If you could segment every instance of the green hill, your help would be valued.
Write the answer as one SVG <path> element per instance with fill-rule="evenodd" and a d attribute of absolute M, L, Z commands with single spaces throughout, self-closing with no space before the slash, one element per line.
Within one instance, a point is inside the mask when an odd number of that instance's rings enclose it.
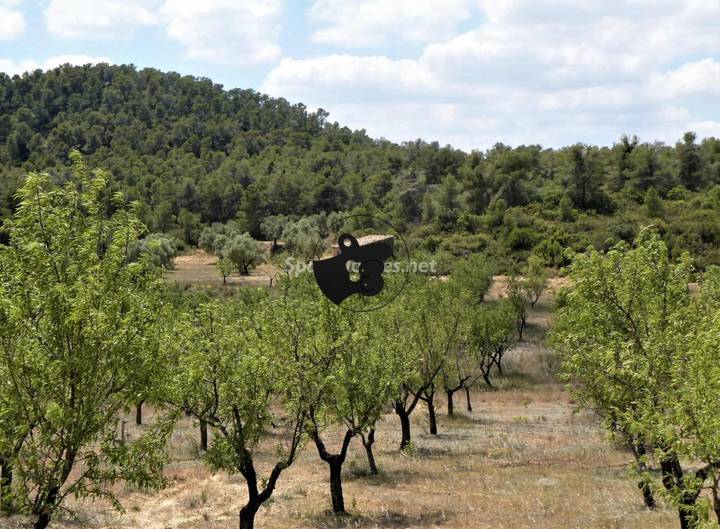
<path fill-rule="evenodd" d="M 531 252 L 541 255 L 550 266 L 562 265 L 564 248 L 608 247 L 622 240 L 631 240 L 643 225 L 657 224 L 673 252 L 691 250 L 699 266 L 720 262 L 720 139 L 697 140 L 690 132 L 674 146 L 640 142 L 623 136 L 613 148 L 576 145 L 550 150 L 535 145 L 512 148 L 499 144 L 485 152 L 468 152 L 421 141 L 396 144 L 327 121 L 328 114 L 248 90 L 227 90 L 209 80 L 129 66 L 99 65 L 61 68 L 11 77 L 0 73 L 0 207 L 5 215 L 15 207 L 14 192 L 27 170 L 46 170 L 61 180 L 68 175 L 70 149 L 80 150 L 90 166 L 106 168 L 113 176 L 113 186 L 142 204 L 142 216 L 150 231 L 169 233 L 189 244 L 195 244 L 203 225 L 235 219 L 255 237 L 265 237 L 259 226 L 267 215 L 305 216 L 324 211 L 369 211 L 386 217 L 407 233 L 411 245 L 449 257 L 475 251 L 487 251 L 503 263 L 525 258 Z"/>

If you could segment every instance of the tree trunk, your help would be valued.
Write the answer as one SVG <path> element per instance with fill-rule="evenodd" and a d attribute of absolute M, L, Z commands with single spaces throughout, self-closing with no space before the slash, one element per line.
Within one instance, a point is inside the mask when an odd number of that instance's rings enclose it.
<path fill-rule="evenodd" d="M 12 486 L 13 476 L 12 468 L 9 459 L 0 456 L 0 512 L 9 513 L 13 511 L 13 507 L 9 499 L 10 490 Z"/>
<path fill-rule="evenodd" d="M 136 406 L 136 416 L 135 421 L 138 426 L 143 424 L 143 408 L 144 400 L 141 400 Z"/>
<path fill-rule="evenodd" d="M 34 529 L 46 529 L 51 521 L 51 516 L 47 513 L 43 513 L 39 515 L 34 524 Z"/>
<path fill-rule="evenodd" d="M 33 510 L 33 514 L 37 516 L 36 520 L 34 524 L 34 529 L 46 529 L 51 520 L 51 511 L 55 506 L 60 488 L 59 486 L 54 486 L 49 489 L 46 495 L 36 509 Z"/>
<path fill-rule="evenodd" d="M 406 412 L 404 406 L 399 402 L 395 404 L 395 411 L 398 416 L 400 420 L 401 426 L 401 440 L 399 450 L 402 451 L 410 445 L 411 441 L 411 426 L 409 413 Z"/>
<path fill-rule="evenodd" d="M 361 439 L 364 447 L 366 451 L 368 462 L 371 474 L 377 475 L 379 472 L 374 456 L 372 447 L 375 441 L 375 428 L 371 428 L 368 433 L 367 437 L 363 434 L 361 434 Z"/>
<path fill-rule="evenodd" d="M 328 464 L 330 469 L 330 490 L 333 513 L 338 514 L 345 513 L 345 509 L 342 486 L 342 466 L 346 458 L 348 448 L 351 440 L 355 435 L 354 430 L 348 429 L 345 434 L 340 452 L 336 454 L 332 454 L 328 452 L 316 429 L 312 433 L 312 437 L 316 445 L 320 458 Z"/>
<path fill-rule="evenodd" d="M 690 529 L 694 528 L 697 522 L 697 516 L 692 508 L 695 505 L 699 492 L 689 491 L 686 486 L 682 467 L 679 460 L 675 454 L 670 454 L 662 458 L 660 462 L 663 484 L 668 491 L 678 490 L 682 492 L 678 506 L 678 513 L 681 529 Z"/>
<path fill-rule="evenodd" d="M 341 473 L 343 461 L 339 458 L 329 462 L 330 470 L 330 487 L 333 513 L 345 513 L 344 499 L 343 495 Z"/>
<path fill-rule="evenodd" d="M 526 324 L 526 315 L 520 315 L 518 318 L 517 326 L 518 336 L 518 341 L 522 342 L 523 340 L 523 336 L 524 328 Z"/>
<path fill-rule="evenodd" d="M 454 408 L 453 397 L 454 391 L 450 390 L 446 390 L 447 396 L 447 412 L 448 416 L 453 416 L 454 414 Z"/>
<path fill-rule="evenodd" d="M 425 401 L 427 405 L 429 417 L 429 431 L 431 435 L 438 435 L 437 425 L 436 412 L 434 404 L 434 394 L 430 394 Z"/>
<path fill-rule="evenodd" d="M 647 471 L 647 465 L 643 459 L 646 454 L 645 446 L 640 442 L 636 442 L 630 439 L 629 443 L 636 460 L 637 468 L 640 473 L 643 473 Z M 641 491 L 643 496 L 644 502 L 647 508 L 654 508 L 656 505 L 650 484 L 646 479 L 641 479 L 638 483 L 638 487 Z"/>
<path fill-rule="evenodd" d="M 473 410 L 471 400 L 471 395 L 470 388 L 466 387 L 465 389 L 466 395 L 467 412 L 472 412 Z"/>
<path fill-rule="evenodd" d="M 713 506 L 717 519 L 717 520 L 720 525 L 720 476 L 718 476 L 713 482 L 712 488 Z"/>
<path fill-rule="evenodd" d="M 239 529 L 253 529 L 255 516 L 260 505 L 255 505 L 251 502 L 242 507 L 239 513 Z"/>
<path fill-rule="evenodd" d="M 208 435 L 207 422 L 201 419 L 200 420 L 200 447 L 202 451 L 207 452 L 208 450 Z"/>

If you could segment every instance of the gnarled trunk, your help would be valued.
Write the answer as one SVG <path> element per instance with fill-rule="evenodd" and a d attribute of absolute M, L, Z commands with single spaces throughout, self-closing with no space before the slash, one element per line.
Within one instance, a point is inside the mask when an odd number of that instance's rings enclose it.
<path fill-rule="evenodd" d="M 9 499 L 9 495 L 13 479 L 13 470 L 9 459 L 0 456 L 0 512 L 9 513 L 13 512 L 13 507 Z"/>
<path fill-rule="evenodd" d="M 377 475 L 379 472 L 375 459 L 373 452 L 373 445 L 375 441 L 375 428 L 371 428 L 368 433 L 367 437 L 363 434 L 361 434 L 361 439 L 366 452 L 368 461 L 369 467 L 371 474 Z"/>
<path fill-rule="evenodd" d="M 330 490 L 333 513 L 338 514 L 345 513 L 344 499 L 342 485 L 342 466 L 345 461 L 350 441 L 355 434 L 355 431 L 348 429 L 345 434 L 340 452 L 336 454 L 329 453 L 319 435 L 317 430 L 313 431 L 312 436 L 317 448 L 320 458 L 329 465 L 330 475 Z"/>
<path fill-rule="evenodd" d="M 411 442 L 411 433 L 410 414 L 406 410 L 402 401 L 396 401 L 394 405 L 394 409 L 400 420 L 401 426 L 401 440 L 399 450 L 401 451 L 407 448 Z"/>
<path fill-rule="evenodd" d="M 453 416 L 454 414 L 454 404 L 453 399 L 454 391 L 452 390 L 446 390 L 447 398 L 447 412 L 448 416 Z"/>
<path fill-rule="evenodd" d="M 467 410 L 468 412 L 472 412 L 473 410 L 471 400 L 471 394 L 470 389 L 469 387 L 465 387 L 466 399 Z"/>
<path fill-rule="evenodd" d="M 438 435 L 436 412 L 434 404 L 434 392 L 429 392 L 424 399 L 426 403 L 428 409 L 429 425 L 429 431 L 431 435 Z"/>
<path fill-rule="evenodd" d="M 647 472 L 647 466 L 644 460 L 644 456 L 646 455 L 646 449 L 643 443 L 630 440 L 629 444 L 636 460 L 637 469 L 640 474 Z M 650 484 L 647 479 L 641 479 L 638 483 L 638 487 L 641 491 L 645 505 L 649 508 L 654 508 L 656 505 Z"/>
<path fill-rule="evenodd" d="M 44 498 L 44 501 L 39 502 L 33 510 L 33 514 L 36 516 L 36 520 L 34 524 L 34 529 L 46 529 L 50 522 L 52 515 L 52 511 L 55 507 L 60 490 L 60 486 L 54 486 L 49 488 Z"/>
<path fill-rule="evenodd" d="M 143 424 L 143 408 L 144 400 L 141 400 L 136 406 L 136 416 L 135 421 L 138 426 Z"/>
<path fill-rule="evenodd" d="M 239 529 L 253 529 L 255 516 L 260 505 L 256 505 L 249 503 L 242 507 L 239 513 Z"/>
<path fill-rule="evenodd" d="M 678 507 L 678 513 L 681 529 L 693 529 L 696 525 L 698 521 L 698 516 L 694 509 L 700 490 L 688 490 L 682 467 L 677 455 L 671 453 L 661 458 L 660 463 L 663 484 L 668 491 L 681 491 Z"/>
<path fill-rule="evenodd" d="M 207 422 L 201 419 L 200 420 L 200 447 L 202 451 L 207 452 L 208 450 L 208 433 Z"/>
<path fill-rule="evenodd" d="M 330 488 L 333 513 L 345 513 L 345 509 L 341 475 L 343 460 L 335 459 L 329 462 L 330 472 Z"/>

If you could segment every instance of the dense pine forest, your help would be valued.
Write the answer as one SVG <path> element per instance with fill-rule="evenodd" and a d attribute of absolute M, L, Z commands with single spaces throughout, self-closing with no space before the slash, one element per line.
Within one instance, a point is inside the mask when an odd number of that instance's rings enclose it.
<path fill-rule="evenodd" d="M 407 234 L 410 245 L 446 258 L 484 250 L 503 267 L 536 253 L 551 268 L 567 264 L 565 249 L 610 248 L 620 240 L 633 241 L 642 226 L 655 224 L 673 255 L 689 249 L 698 267 L 720 263 L 720 139 L 699 140 L 689 131 L 674 145 L 641 142 L 629 132 L 609 148 L 577 144 L 554 150 L 537 145 L 507 146 L 499 143 L 485 151 L 468 152 L 420 140 L 398 144 L 329 122 L 327 113 L 249 90 L 225 89 L 209 80 L 149 69 L 103 65 L 60 68 L 10 77 L 0 73 L 0 203 L 4 218 L 16 209 L 16 191 L 29 170 L 47 171 L 60 182 L 71 173 L 70 151 L 77 148 L 85 157 L 88 166 L 105 168 L 112 174 L 111 191 L 120 190 L 141 204 L 140 215 L 149 231 L 170 234 L 182 245 L 196 245 L 205 225 L 233 221 L 258 240 L 275 238 L 263 229 L 263 220 L 270 216 L 300 217 L 325 212 L 370 212 L 387 218 Z"/>

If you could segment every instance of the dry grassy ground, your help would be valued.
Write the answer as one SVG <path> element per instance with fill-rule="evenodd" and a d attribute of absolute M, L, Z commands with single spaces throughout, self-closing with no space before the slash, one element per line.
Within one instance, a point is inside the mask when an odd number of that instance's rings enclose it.
<path fill-rule="evenodd" d="M 174 268 L 165 272 L 165 277 L 168 282 L 175 282 L 185 285 L 220 287 L 224 287 L 222 278 L 216 267 L 217 256 L 200 251 L 190 253 L 178 256 L 174 259 Z M 271 278 L 277 274 L 276 268 L 269 264 L 262 264 L 252 270 L 249 276 L 243 276 L 235 272 L 226 281 L 231 288 L 244 285 L 261 286 L 269 286 Z"/>
<path fill-rule="evenodd" d="M 345 469 L 344 490 L 349 516 L 338 518 L 330 514 L 326 464 L 320 461 L 313 446 L 307 445 L 296 463 L 282 475 L 272 501 L 258 513 L 256 527 L 267 529 L 377 528 L 600 529 L 631 528 L 657 529 L 677 526 L 673 511 L 662 509 L 647 511 L 626 469 L 631 455 L 610 445 L 598 423 L 588 413 L 574 413 L 569 396 L 553 378 L 557 358 L 542 344 L 549 320 L 548 298 L 531 317 L 526 341 L 507 354 L 507 375 L 493 393 L 479 388 L 473 393 L 474 412 L 464 411 L 464 397 L 455 402 L 460 415 L 449 419 L 441 408 L 438 437 L 427 434 L 427 411 L 420 407 L 413 415 L 414 455 L 398 454 L 399 426 L 396 416 L 388 414 L 379 428 L 376 453 L 382 471 L 380 476 L 368 476 L 361 444 L 354 441 Z M 180 423 L 173 437 L 174 461 L 166 470 L 170 487 L 157 493 L 144 493 L 118 486 L 119 497 L 127 510 L 123 515 L 111 512 L 104 503 L 72 503 L 79 520 L 55 522 L 53 528 L 229 529 L 237 527 L 237 513 L 246 496 L 241 478 L 208 471 L 199 458 L 197 448 L 198 430 L 190 420 Z M 266 470 L 272 453 L 262 455 Z M 341 441 L 335 434 L 335 447 Z M 495 286 L 493 296 L 502 288 Z"/>

